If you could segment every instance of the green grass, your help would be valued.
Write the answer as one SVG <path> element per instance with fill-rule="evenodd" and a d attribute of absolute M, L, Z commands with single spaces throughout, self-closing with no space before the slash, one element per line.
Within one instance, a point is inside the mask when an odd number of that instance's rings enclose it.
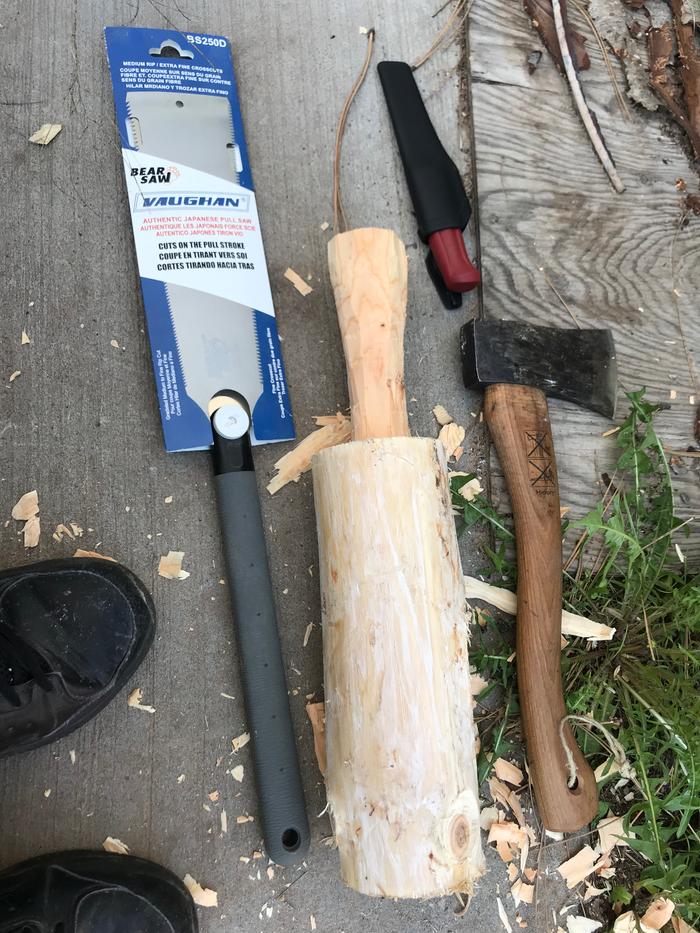
<path fill-rule="evenodd" d="M 620 451 L 615 472 L 595 508 L 579 521 L 562 525 L 570 556 L 563 569 L 564 603 L 568 609 L 617 628 L 615 639 L 594 646 L 577 638 L 561 653 L 568 711 L 602 723 L 621 745 L 632 769 L 632 779 L 618 794 L 612 789 L 621 776 L 613 773 L 602 781 L 601 792 L 616 814 L 625 814 L 625 825 L 636 834 L 629 844 L 638 853 L 639 873 L 626 895 L 642 903 L 649 894 L 670 897 L 687 923 L 700 922 L 700 574 L 688 568 L 675 543 L 685 530 L 676 516 L 668 461 L 653 424 L 658 407 L 646 402 L 642 391 L 629 394 L 630 411 L 615 439 Z M 472 660 L 481 674 L 502 688 L 505 701 L 499 710 L 485 714 L 479 775 L 486 777 L 489 751 L 501 754 L 511 739 L 518 711 L 514 665 L 506 660 L 511 651 L 492 621 L 472 646 Z M 512 558 L 512 526 L 510 518 L 497 513 L 483 494 L 468 503 L 458 492 L 466 478 L 452 480 L 453 503 L 461 512 L 461 529 L 486 522 L 493 532 L 494 546 L 487 551 L 488 565 L 482 572 L 493 584 L 514 587 L 518 574 Z M 595 767 L 611 758 L 607 740 L 598 728 L 586 726 L 577 729 L 577 737 L 590 764 Z M 622 887 L 612 893 L 620 902 Z M 631 802 L 622 798 L 632 792 Z"/>

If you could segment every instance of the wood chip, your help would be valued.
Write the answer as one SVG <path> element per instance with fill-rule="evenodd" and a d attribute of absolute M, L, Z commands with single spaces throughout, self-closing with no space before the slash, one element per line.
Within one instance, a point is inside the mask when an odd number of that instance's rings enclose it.
<path fill-rule="evenodd" d="M 517 865 L 511 862 L 508 866 L 507 869 L 508 876 L 510 881 L 513 882 L 517 879 L 519 874 L 519 870 Z"/>
<path fill-rule="evenodd" d="M 499 896 L 496 898 L 499 917 L 507 933 L 513 933 L 511 924 L 510 923 L 504 907 Z"/>
<path fill-rule="evenodd" d="M 85 558 L 96 558 L 116 562 L 116 559 L 96 551 L 77 548 L 73 555 L 74 557 Z"/>
<path fill-rule="evenodd" d="M 284 276 L 297 290 L 302 296 L 306 296 L 314 290 L 299 274 L 289 267 L 284 271 Z"/>
<path fill-rule="evenodd" d="M 532 904 L 534 895 L 534 886 L 521 880 L 516 880 L 510 890 L 515 902 L 515 906 L 518 907 L 520 903 Z"/>
<path fill-rule="evenodd" d="M 250 740 L 250 732 L 245 732 L 232 739 L 232 748 L 233 752 L 237 752 L 246 745 L 247 745 Z"/>
<path fill-rule="evenodd" d="M 602 895 L 607 893 L 607 888 L 599 888 L 587 881 L 585 883 L 585 889 L 583 897 L 583 902 L 586 903 Z"/>
<path fill-rule="evenodd" d="M 236 765 L 231 771 L 231 776 L 239 783 L 243 781 L 244 775 L 244 765 Z"/>
<path fill-rule="evenodd" d="M 30 338 L 25 330 L 22 330 L 21 335 L 21 345 L 26 345 L 31 343 L 31 339 Z"/>
<path fill-rule="evenodd" d="M 309 622 L 305 630 L 303 641 L 303 647 L 305 648 L 308 644 L 314 625 L 314 622 Z"/>
<path fill-rule="evenodd" d="M 524 829 L 509 821 L 502 821 L 491 824 L 487 842 L 505 842 L 518 848 L 522 848 L 526 841 L 527 835 Z"/>
<path fill-rule="evenodd" d="M 516 594 L 502 587 L 497 587 L 471 576 L 465 576 L 465 593 L 467 600 L 481 600 L 511 615 L 517 615 L 517 599 Z M 562 614 L 562 633 L 566 635 L 585 638 L 591 642 L 612 640 L 616 629 L 564 610 Z"/>
<path fill-rule="evenodd" d="M 494 763 L 494 770 L 496 775 L 501 781 L 505 781 L 517 787 L 523 783 L 524 779 L 523 771 L 513 763 L 499 757 Z"/>
<path fill-rule="evenodd" d="M 228 834 L 228 821 L 226 809 L 222 809 L 220 816 L 220 820 L 221 830 L 222 834 Z"/>
<path fill-rule="evenodd" d="M 272 496 L 290 482 L 298 482 L 302 474 L 310 469 L 313 457 L 316 453 L 327 448 L 350 441 L 352 432 L 350 419 L 339 412 L 306 437 L 290 451 L 278 460 L 274 465 L 276 474 L 267 486 L 268 491 Z M 320 424 L 322 419 L 317 417 L 316 423 Z"/>
<path fill-rule="evenodd" d="M 71 529 L 65 525 L 65 524 L 61 523 L 56 526 L 52 536 L 54 540 L 60 542 L 66 537 L 74 541 L 74 535 Z"/>
<path fill-rule="evenodd" d="M 454 421 L 453 417 L 448 412 L 444 406 L 437 404 L 432 410 L 435 418 L 439 425 L 444 426 Z"/>
<path fill-rule="evenodd" d="M 143 692 L 141 688 L 137 687 L 128 694 L 127 703 L 129 707 L 141 710 L 153 714 L 156 712 L 155 708 L 151 706 L 142 704 Z"/>
<path fill-rule="evenodd" d="M 660 897 L 654 900 L 640 919 L 642 928 L 646 928 L 656 931 L 661 930 L 670 920 L 674 910 L 675 906 L 674 902 L 666 898 Z"/>
<path fill-rule="evenodd" d="M 470 673 L 470 686 L 472 697 L 476 698 L 488 687 L 489 683 L 478 672 Z"/>
<path fill-rule="evenodd" d="M 167 555 L 161 557 L 159 563 L 158 570 L 159 576 L 169 579 L 186 580 L 190 575 L 190 573 L 182 569 L 182 563 L 184 556 L 184 552 L 176 551 L 169 551 Z"/>
<path fill-rule="evenodd" d="M 331 225 L 326 221 L 325 221 L 320 224 L 320 229 L 325 232 L 329 227 Z"/>
<path fill-rule="evenodd" d="M 190 893 L 194 902 L 201 907 L 218 907 L 218 895 L 216 891 L 201 886 L 190 874 L 186 874 L 183 880 L 186 887 Z"/>
<path fill-rule="evenodd" d="M 167 504 L 171 504 L 173 501 L 173 496 L 171 495 L 164 497 L 164 503 Z"/>
<path fill-rule="evenodd" d="M 14 520 L 26 522 L 22 528 L 24 548 L 33 548 L 39 544 L 41 527 L 40 528 L 38 494 L 35 489 L 21 496 L 11 511 L 11 515 Z"/>
<path fill-rule="evenodd" d="M 567 933 L 593 933 L 602 928 L 602 923 L 585 917 L 577 916 L 568 916 L 566 920 L 567 924 Z"/>
<path fill-rule="evenodd" d="M 82 537 L 84 530 L 81 526 L 74 522 L 69 522 L 72 533 L 74 537 Z"/>
<path fill-rule="evenodd" d="M 501 781 L 496 777 L 491 777 L 489 781 L 489 786 L 491 794 L 494 800 L 501 803 L 512 811 L 516 818 L 520 827 L 525 827 L 526 823 L 519 800 L 515 792 L 509 788 Z"/>
<path fill-rule="evenodd" d="M 480 826 L 485 832 L 489 831 L 492 825 L 500 820 L 501 812 L 495 807 L 486 806 L 480 812 Z"/>
<path fill-rule="evenodd" d="M 254 821 L 254 817 L 249 815 L 238 815 L 236 818 L 236 824 L 243 824 Z"/>
<path fill-rule="evenodd" d="M 476 496 L 483 492 L 483 488 L 479 480 L 475 477 L 474 477 L 458 489 L 459 494 L 467 501 L 470 502 L 474 500 Z M 457 455 L 455 459 L 460 459 Z"/>
<path fill-rule="evenodd" d="M 452 422 L 443 426 L 439 433 L 438 438 L 442 443 L 445 449 L 447 458 L 449 459 L 454 457 L 457 450 L 464 439 L 466 432 L 464 428 Z"/>
<path fill-rule="evenodd" d="M 218 790 L 214 790 L 207 794 L 208 798 L 211 802 L 216 803 L 220 800 L 220 793 Z"/>
<path fill-rule="evenodd" d="M 315 916 L 312 913 L 309 918 L 311 931 L 315 931 L 317 928 Z"/>
<path fill-rule="evenodd" d="M 51 143 L 62 130 L 62 124 L 58 123 L 45 123 L 28 138 L 30 143 L 46 146 Z"/>
<path fill-rule="evenodd" d="M 109 836 L 102 842 L 103 849 L 107 852 L 124 855 L 128 855 L 130 851 L 129 847 L 119 839 L 114 837 Z"/>
<path fill-rule="evenodd" d="M 118 349 L 121 347 L 116 339 L 110 339 L 110 344 L 113 348 Z"/>
<path fill-rule="evenodd" d="M 596 864 L 597 854 L 595 850 L 586 844 L 576 855 L 562 863 L 557 870 L 565 880 L 568 888 L 571 889 L 575 887 L 582 881 L 593 873 Z"/>
<path fill-rule="evenodd" d="M 9 378 L 9 382 L 11 383 L 15 381 L 21 374 L 21 370 L 15 370 L 10 374 Z"/>
<path fill-rule="evenodd" d="M 603 852 L 609 852 L 616 846 L 628 846 L 627 838 L 631 837 L 634 838 L 634 833 L 626 834 L 623 828 L 623 817 L 610 816 L 601 820 L 598 825 L 599 849 Z"/>
<path fill-rule="evenodd" d="M 320 772 L 325 776 L 327 765 L 325 730 L 325 704 L 322 702 L 307 703 L 305 708 L 312 727 L 314 739 L 314 750 Z"/>

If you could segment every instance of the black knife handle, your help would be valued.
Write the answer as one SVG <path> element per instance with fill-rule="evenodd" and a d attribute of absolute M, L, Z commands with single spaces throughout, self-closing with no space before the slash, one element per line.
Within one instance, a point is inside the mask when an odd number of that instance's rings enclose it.
<path fill-rule="evenodd" d="M 397 142 L 417 220 L 420 238 L 425 242 L 432 233 L 449 228 L 465 229 L 471 216 L 471 209 L 459 171 L 443 147 L 431 122 L 409 65 L 405 62 L 383 61 L 377 67 Z"/>
<path fill-rule="evenodd" d="M 291 865 L 300 862 L 308 852 L 310 836 L 275 612 L 262 517 L 248 434 L 233 440 L 221 438 L 214 427 L 214 460 L 216 485 L 246 713 L 250 733 L 263 836 L 268 857 L 280 865 Z"/>

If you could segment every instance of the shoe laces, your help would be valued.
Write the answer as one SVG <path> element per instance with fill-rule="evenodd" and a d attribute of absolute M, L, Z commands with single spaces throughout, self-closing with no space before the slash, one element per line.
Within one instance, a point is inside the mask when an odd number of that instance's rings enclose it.
<path fill-rule="evenodd" d="M 50 690 L 52 686 L 48 674 L 46 661 L 36 649 L 26 642 L 24 638 L 0 622 L 0 696 L 4 697 L 12 706 L 20 706 L 20 699 L 16 688 L 17 676 L 20 672 L 25 672 L 43 689 Z"/>

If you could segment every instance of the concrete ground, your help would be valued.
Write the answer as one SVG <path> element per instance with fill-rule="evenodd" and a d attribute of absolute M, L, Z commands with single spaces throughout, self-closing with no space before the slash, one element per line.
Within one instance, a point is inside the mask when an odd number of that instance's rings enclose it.
<path fill-rule="evenodd" d="M 452 898 L 416 904 L 369 900 L 342 886 L 323 794 L 304 708 L 307 696 L 323 698 L 316 541 L 311 486 L 307 477 L 270 499 L 264 488 L 284 447 L 258 447 L 256 458 L 283 646 L 313 837 L 305 865 L 267 875 L 265 861 L 241 862 L 260 846 L 259 823 L 235 824 L 235 815 L 257 812 L 247 749 L 239 756 L 247 771 L 240 786 L 227 775 L 231 738 L 246 730 L 229 611 L 209 457 L 204 453 L 166 455 L 163 450 L 102 33 L 104 25 L 165 26 L 231 37 L 270 274 L 298 435 L 309 433 L 313 415 L 332 413 L 348 405 L 344 366 L 325 257 L 331 217 L 332 146 L 339 109 L 365 52 L 364 26 L 377 28 L 376 62 L 386 57 L 414 61 L 429 47 L 446 14 L 433 20 L 430 4 L 384 0 L 269 0 L 256 4 L 218 0 L 0 0 L 2 150 L 0 182 L 4 228 L 0 360 L 0 515 L 7 517 L 22 492 L 38 489 L 44 531 L 38 548 L 25 554 L 15 522 L 0 523 L 0 558 L 4 566 L 71 554 L 76 543 L 51 539 L 56 524 L 73 520 L 87 530 L 79 545 L 101 550 L 132 567 L 152 590 L 160 619 L 156 644 L 135 679 L 155 715 L 127 708 L 125 693 L 81 731 L 49 748 L 0 763 L 0 868 L 34 855 L 66 847 L 99 847 L 108 834 L 126 842 L 134 853 L 160 861 L 182 876 L 187 872 L 219 893 L 219 908 L 199 911 L 202 933 L 282 933 L 313 928 L 330 933 L 408 933 L 500 930 L 495 896 L 499 892 L 516 927 L 503 864 L 489 851 L 489 870 L 466 916 L 458 918 Z M 413 433 L 435 435 L 432 407 L 439 401 L 469 427 L 463 469 L 487 469 L 489 447 L 477 418 L 479 398 L 466 396 L 460 384 L 457 333 L 477 305 L 472 296 L 459 312 L 444 311 L 428 278 L 379 84 L 372 71 L 353 111 L 344 145 L 342 190 L 351 226 L 391 226 L 405 241 L 409 256 L 409 316 L 406 337 L 406 376 Z M 489 79 L 485 35 L 500 16 L 494 39 L 508 48 L 511 26 L 522 37 L 528 24 L 499 0 L 477 5 L 477 133 L 470 121 L 467 46 L 461 41 L 438 53 L 419 73 L 419 82 L 443 142 L 469 180 L 476 137 L 476 161 L 485 155 L 484 195 L 495 199 L 517 172 L 478 136 L 492 131 L 487 96 L 504 91 L 506 78 Z M 507 303 L 507 270 L 500 269 L 495 234 L 502 205 L 482 212 L 482 234 L 493 248 L 492 294 Z M 531 908 L 522 910 L 531 931 L 554 930 L 549 903 L 559 903 L 559 882 Z M 170 549 L 185 551 L 186 582 L 158 577 L 158 559 Z M 47 148 L 28 145 L 28 136 L 45 121 L 62 122 L 64 132 Z M 282 276 L 290 265 L 315 289 L 304 299 Z M 480 566 L 479 552 L 466 541 L 463 556 L 466 567 Z M 220 833 L 220 810 L 228 811 L 229 834 Z M 681 418 L 675 434 L 692 436 Z M 23 328 L 32 343 L 19 344 Z"/>

